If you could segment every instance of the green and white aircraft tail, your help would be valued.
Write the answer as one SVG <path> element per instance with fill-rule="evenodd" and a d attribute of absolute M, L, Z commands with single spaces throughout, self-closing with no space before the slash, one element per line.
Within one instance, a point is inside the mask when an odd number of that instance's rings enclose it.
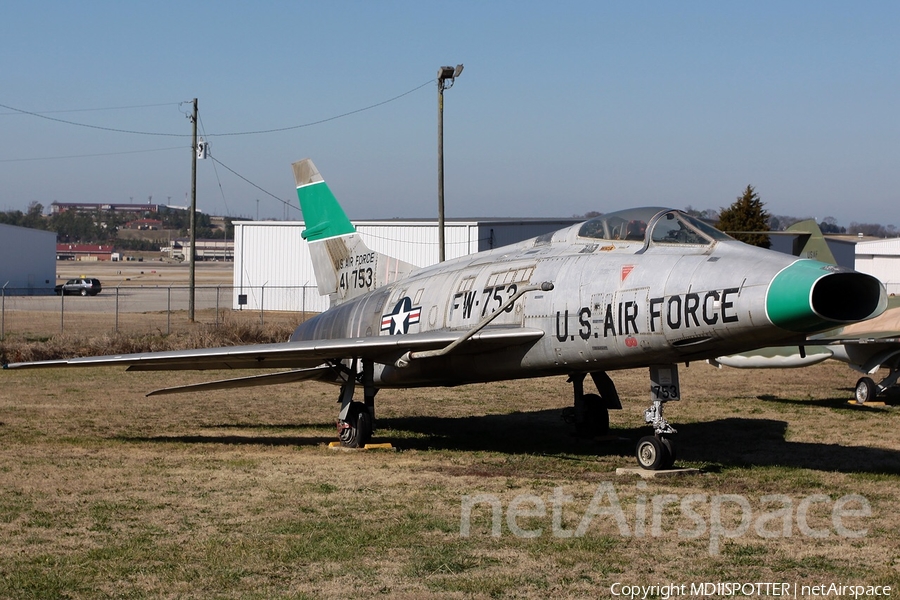
<path fill-rule="evenodd" d="M 308 243 L 319 293 L 329 296 L 332 306 L 337 305 L 365 294 L 377 288 L 406 277 L 418 267 L 398 259 L 371 250 L 362 240 L 312 161 L 307 158 L 292 164 L 298 196 L 306 228 L 301 234 Z"/>

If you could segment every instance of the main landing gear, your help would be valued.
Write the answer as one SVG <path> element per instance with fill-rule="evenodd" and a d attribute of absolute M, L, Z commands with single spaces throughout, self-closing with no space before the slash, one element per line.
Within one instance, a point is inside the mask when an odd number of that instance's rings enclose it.
<path fill-rule="evenodd" d="M 885 392 L 887 389 L 896 384 L 900 375 L 900 368 L 895 364 L 891 369 L 890 373 L 884 379 L 877 383 L 870 377 L 866 376 L 858 380 L 855 389 L 855 398 L 858 404 L 863 404 L 869 401 L 873 401 L 879 393 Z"/>
<path fill-rule="evenodd" d="M 374 364 L 369 360 L 362 359 L 362 373 L 357 373 L 357 359 L 353 359 L 349 368 L 344 365 L 340 366 L 341 375 L 344 379 L 338 401 L 341 405 L 339 416 L 336 424 L 341 445 L 348 448 L 362 448 L 370 441 L 375 430 L 375 413 L 374 400 L 377 390 L 374 386 L 373 379 Z M 364 385 L 364 402 L 353 401 L 353 396 L 356 385 L 360 382 Z"/>
<path fill-rule="evenodd" d="M 574 407 L 565 411 L 564 416 L 566 420 L 574 423 L 577 435 L 585 438 L 607 435 L 609 431 L 609 419 L 608 410 L 622 408 L 614 383 L 604 371 L 590 373 L 599 394 L 584 394 L 584 380 L 587 374 L 577 373 L 571 375 L 568 381 L 573 384 L 574 400 Z"/>
<path fill-rule="evenodd" d="M 889 388 L 895 385 L 900 377 L 900 351 L 893 349 L 878 354 L 865 363 L 860 370 L 873 373 L 881 367 L 889 368 L 889 374 L 877 384 L 870 376 L 865 376 L 859 379 L 855 388 L 855 399 L 858 404 L 862 404 L 875 400 L 876 396 L 884 392 Z"/>

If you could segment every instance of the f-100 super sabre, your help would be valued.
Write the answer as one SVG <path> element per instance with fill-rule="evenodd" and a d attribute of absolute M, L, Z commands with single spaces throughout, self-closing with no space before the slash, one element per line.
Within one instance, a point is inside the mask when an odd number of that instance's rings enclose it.
<path fill-rule="evenodd" d="M 330 297 L 330 308 L 300 324 L 285 343 L 93 357 L 8 364 L 8 368 L 127 365 L 129 371 L 269 368 L 270 373 L 157 390 L 157 394 L 319 380 L 339 385 L 338 437 L 344 446 L 361 447 L 371 439 L 375 426 L 375 395 L 382 388 L 422 387 L 564 375 L 572 382 L 575 427 L 584 435 L 601 435 L 609 430 L 608 410 L 622 408 L 610 371 L 648 367 L 651 403 L 644 416 L 654 433 L 638 440 L 637 463 L 648 469 L 666 468 L 674 462 L 673 427 L 663 416 L 667 402 L 681 399 L 677 365 L 765 347 L 803 343 L 811 334 L 878 316 L 887 305 L 885 287 L 874 277 L 829 264 L 749 246 L 676 209 L 635 208 L 609 213 L 529 240 L 420 268 L 367 248 L 310 159 L 292 165 L 319 292 Z M 584 382 L 589 374 L 598 393 L 586 393 Z"/>

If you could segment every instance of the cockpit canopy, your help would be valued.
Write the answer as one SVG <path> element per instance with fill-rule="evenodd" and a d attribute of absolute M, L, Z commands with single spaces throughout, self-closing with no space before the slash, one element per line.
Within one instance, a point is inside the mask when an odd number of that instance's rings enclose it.
<path fill-rule="evenodd" d="M 657 207 L 646 207 L 619 211 L 599 216 L 585 222 L 578 231 L 580 237 L 614 241 L 625 240 L 645 243 L 668 244 L 708 245 L 717 240 L 732 239 L 725 234 L 698 219 L 676 210 Z"/>

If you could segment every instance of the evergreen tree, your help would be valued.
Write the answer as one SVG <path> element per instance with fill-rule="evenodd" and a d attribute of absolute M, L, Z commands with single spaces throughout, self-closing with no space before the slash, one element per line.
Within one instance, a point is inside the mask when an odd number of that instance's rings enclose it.
<path fill-rule="evenodd" d="M 742 234 L 736 232 L 760 232 L 769 230 L 768 222 L 770 215 L 763 209 L 763 204 L 752 185 L 748 185 L 744 192 L 730 207 L 721 209 L 717 228 L 728 233 L 740 241 L 753 245 L 765 248 L 769 248 L 771 244 L 767 235 L 758 233 L 752 234 Z"/>

